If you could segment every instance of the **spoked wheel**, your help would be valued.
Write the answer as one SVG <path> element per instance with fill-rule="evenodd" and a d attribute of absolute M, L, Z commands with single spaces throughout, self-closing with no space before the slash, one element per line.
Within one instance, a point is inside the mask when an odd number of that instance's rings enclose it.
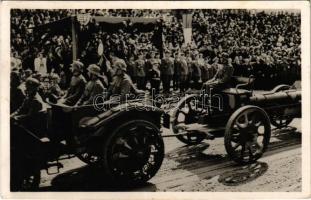
<path fill-rule="evenodd" d="M 293 118 L 285 118 L 274 116 L 272 116 L 271 119 L 271 124 L 277 128 L 279 129 L 285 127 L 287 127 L 293 120 Z"/>
<path fill-rule="evenodd" d="M 186 99 L 182 103 L 178 105 L 174 114 L 174 119 L 172 123 L 172 127 L 174 134 L 178 134 L 185 131 L 182 127 L 182 125 L 187 125 L 197 123 L 199 122 L 200 115 L 201 116 L 207 112 L 204 108 L 204 106 L 201 101 L 199 101 L 200 97 L 198 96 L 193 96 Z M 205 138 L 205 135 L 197 134 L 189 134 L 185 135 L 176 135 L 177 139 L 184 143 L 189 145 L 193 145 L 201 143 Z"/>
<path fill-rule="evenodd" d="M 108 176 L 113 182 L 115 184 L 128 186 L 128 185 L 144 183 L 153 177 L 159 169 L 162 163 L 164 156 L 164 144 L 158 128 L 151 122 L 143 120 L 132 120 L 123 124 L 114 131 L 105 142 L 104 146 L 103 163 L 105 171 Z"/>
<path fill-rule="evenodd" d="M 270 140 L 271 130 L 269 118 L 265 111 L 258 107 L 252 106 L 244 106 L 235 111 L 230 118 L 226 126 L 225 137 L 225 147 L 228 154 L 231 159 L 238 163 L 242 164 L 249 163 L 253 162 L 257 160 L 262 156 L 268 145 Z"/>

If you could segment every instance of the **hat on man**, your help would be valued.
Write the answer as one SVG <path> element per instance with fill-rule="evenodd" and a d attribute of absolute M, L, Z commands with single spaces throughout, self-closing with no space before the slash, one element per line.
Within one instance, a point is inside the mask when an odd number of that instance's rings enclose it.
<path fill-rule="evenodd" d="M 88 69 L 87 67 L 88 72 L 97 76 L 100 76 L 100 71 L 101 71 L 100 67 L 95 64 L 90 64 L 92 65 L 89 65 Z"/>
<path fill-rule="evenodd" d="M 58 74 L 54 73 L 52 75 L 51 73 L 50 79 L 53 80 L 60 80 L 60 78 Z"/>
<path fill-rule="evenodd" d="M 42 78 L 42 74 L 40 73 L 36 73 L 32 75 L 32 78 L 34 78 L 38 80 L 40 80 Z"/>
<path fill-rule="evenodd" d="M 72 62 L 74 63 L 71 64 L 73 71 L 75 69 L 81 72 L 83 71 L 84 65 L 82 62 L 76 60 Z"/>
<path fill-rule="evenodd" d="M 37 79 L 30 77 L 31 78 L 27 78 L 26 83 L 26 87 L 31 88 L 37 89 L 40 85 L 40 83 Z"/>
<path fill-rule="evenodd" d="M 127 69 L 127 67 L 125 61 L 121 59 L 118 60 L 114 63 L 116 64 L 114 64 L 117 69 L 122 69 L 120 70 L 126 71 Z"/>

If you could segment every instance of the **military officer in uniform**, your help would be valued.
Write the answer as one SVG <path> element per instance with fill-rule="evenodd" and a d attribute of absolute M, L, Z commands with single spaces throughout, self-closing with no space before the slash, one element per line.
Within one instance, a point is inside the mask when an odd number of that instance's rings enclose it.
<path fill-rule="evenodd" d="M 160 67 L 161 77 L 163 88 L 163 90 L 164 94 L 168 94 L 170 91 L 170 87 L 171 81 L 173 77 L 174 71 L 174 61 L 172 57 L 171 56 L 171 52 L 167 50 L 165 53 L 165 57 L 162 59 Z"/>
<path fill-rule="evenodd" d="M 127 68 L 126 63 L 122 60 L 118 60 L 114 65 L 116 72 L 112 82 L 108 90 L 108 95 L 110 96 L 115 95 L 119 95 L 121 101 L 123 101 L 127 98 L 126 95 L 128 95 L 131 93 L 138 94 L 142 94 L 145 92 L 137 89 L 133 83 L 129 75 L 126 74 Z"/>
<path fill-rule="evenodd" d="M 213 78 L 209 80 L 204 83 L 203 88 L 205 88 L 207 92 L 211 92 L 210 91 L 211 88 L 220 90 L 225 88 L 229 86 L 228 85 L 233 74 L 233 67 L 230 61 L 229 60 L 228 54 L 223 54 L 223 62 L 222 64 L 218 64 L 218 67 L 216 73 Z"/>
<path fill-rule="evenodd" d="M 100 72 L 101 71 L 100 67 L 94 64 L 91 64 L 88 68 L 88 76 L 90 77 L 90 81 L 87 83 L 83 94 L 76 104 L 77 105 L 89 105 L 93 103 L 94 98 L 98 95 L 103 93 L 105 88 L 103 84 L 99 78 L 101 77 Z"/>
<path fill-rule="evenodd" d="M 71 68 L 73 75 L 71 79 L 70 85 L 68 90 L 67 93 L 64 98 L 59 101 L 59 103 L 64 103 L 64 104 L 72 106 L 75 105 L 82 95 L 84 91 L 86 83 L 86 81 L 82 74 L 84 65 L 83 64 L 83 63 L 79 61 L 75 61 L 70 65 L 72 66 Z"/>

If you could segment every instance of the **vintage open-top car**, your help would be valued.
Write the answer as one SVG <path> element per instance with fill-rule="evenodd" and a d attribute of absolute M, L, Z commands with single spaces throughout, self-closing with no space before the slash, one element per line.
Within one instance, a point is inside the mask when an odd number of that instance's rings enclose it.
<path fill-rule="evenodd" d="M 280 85 L 269 91 L 260 92 L 252 90 L 253 76 L 245 80 L 240 77 L 235 77 L 232 87 L 217 91 L 212 91 L 207 95 L 201 92 L 187 95 L 178 102 L 174 109 L 169 112 L 147 103 L 142 99 L 130 101 L 104 110 L 96 109 L 93 104 L 76 107 L 72 107 L 56 103 L 50 103 L 47 112 L 40 113 L 31 120 L 38 120 L 38 125 L 41 129 L 32 130 L 24 124 L 12 118 L 11 125 L 11 148 L 12 164 L 11 182 L 12 190 L 31 190 L 37 187 L 40 181 L 40 169 L 48 169 L 53 166 L 61 167 L 59 161 L 62 155 L 76 156 L 86 163 L 102 166 L 102 172 L 112 184 L 125 185 L 132 185 L 146 182 L 155 175 L 161 166 L 164 156 L 164 145 L 161 127 L 170 128 L 174 134 L 165 136 L 173 136 L 188 145 L 198 144 L 205 139 L 212 139 L 216 137 L 224 137 L 225 148 L 230 158 L 239 163 L 247 163 L 255 161 L 261 157 L 268 146 L 271 133 L 271 123 L 276 127 L 281 128 L 288 125 L 292 119 L 301 115 L 301 92 L 289 85 Z M 39 132 L 44 133 L 48 140 L 37 137 Z M 16 134 L 18 128 L 24 134 Z M 19 168 L 23 163 L 23 169 Z M 109 101 L 102 104 L 109 104 Z"/>

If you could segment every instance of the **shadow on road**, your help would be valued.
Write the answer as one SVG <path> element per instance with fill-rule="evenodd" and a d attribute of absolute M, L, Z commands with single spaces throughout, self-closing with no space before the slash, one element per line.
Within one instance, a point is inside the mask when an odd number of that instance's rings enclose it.
<path fill-rule="evenodd" d="M 223 184 L 229 186 L 235 186 L 247 183 L 254 180 L 264 174 L 268 169 L 268 164 L 263 162 L 255 162 L 255 163 L 239 167 L 234 170 L 231 170 L 227 171 L 219 176 L 218 181 Z"/>
<path fill-rule="evenodd" d="M 141 185 L 134 186 L 128 187 L 112 186 L 105 176 L 102 172 L 102 169 L 98 166 L 84 166 L 61 174 L 55 177 L 52 181 L 50 187 L 41 188 L 41 191 L 98 191 L 128 191 L 135 190 L 140 187 L 146 187 L 150 189 L 150 191 L 156 191 L 155 185 L 148 183 Z"/>

